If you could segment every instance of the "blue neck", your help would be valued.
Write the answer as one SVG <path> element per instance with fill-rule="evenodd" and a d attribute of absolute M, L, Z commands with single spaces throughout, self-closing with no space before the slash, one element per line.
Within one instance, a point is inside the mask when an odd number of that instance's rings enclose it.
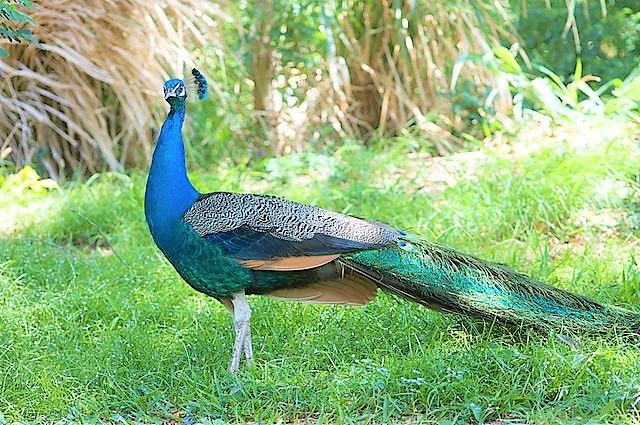
<path fill-rule="evenodd" d="M 185 154 L 182 136 L 182 127 L 186 112 L 184 102 L 173 104 L 163 124 L 153 156 L 147 182 L 145 197 L 145 212 L 152 234 L 160 230 L 181 217 L 197 198 L 199 194 L 188 179 L 185 161 Z"/>

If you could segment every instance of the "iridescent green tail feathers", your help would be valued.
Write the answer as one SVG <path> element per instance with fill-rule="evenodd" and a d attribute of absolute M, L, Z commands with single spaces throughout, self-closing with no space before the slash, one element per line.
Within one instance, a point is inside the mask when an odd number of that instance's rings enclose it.
<path fill-rule="evenodd" d="M 597 331 L 607 331 L 614 327 L 640 333 L 640 315 L 614 307 L 606 306 L 582 296 L 550 286 L 498 264 L 489 263 L 438 244 L 428 242 L 412 236 L 402 237 L 397 246 L 351 254 L 344 259 L 346 266 L 376 282 L 380 288 L 435 309 L 459 313 L 507 323 L 524 324 L 535 327 L 585 329 Z"/>

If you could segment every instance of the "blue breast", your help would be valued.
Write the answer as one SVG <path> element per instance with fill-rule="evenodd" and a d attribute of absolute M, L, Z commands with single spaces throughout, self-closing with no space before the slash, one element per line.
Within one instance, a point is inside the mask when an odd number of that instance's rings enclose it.
<path fill-rule="evenodd" d="M 226 296 L 245 288 L 252 279 L 251 272 L 233 260 L 226 258 L 218 247 L 200 237 L 190 225 L 184 221 L 183 216 L 186 211 L 200 195 L 188 179 L 185 163 L 185 155 L 181 132 L 185 114 L 184 103 L 173 105 L 162 127 L 153 156 L 145 192 L 145 215 L 154 241 L 182 277 L 194 288 L 213 296 Z"/>

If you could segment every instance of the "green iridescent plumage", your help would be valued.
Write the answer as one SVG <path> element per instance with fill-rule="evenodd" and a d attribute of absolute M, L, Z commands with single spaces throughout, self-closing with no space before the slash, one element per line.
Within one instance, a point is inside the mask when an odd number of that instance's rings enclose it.
<path fill-rule="evenodd" d="M 187 90 L 183 81 L 175 79 L 165 82 L 164 95 L 171 108 L 161 129 L 150 170 L 145 193 L 145 214 L 154 241 L 182 277 L 195 289 L 220 300 L 228 309 L 234 319 L 236 334 L 230 370 L 237 371 L 242 353 L 250 361 L 252 354 L 249 320 L 251 313 L 246 294 L 260 294 L 300 301 L 341 304 L 364 304 L 372 300 L 379 288 L 432 308 L 503 322 L 539 327 L 604 330 L 614 327 L 640 332 L 640 316 L 550 286 L 500 265 L 493 264 L 402 232 L 382 223 L 365 220 L 270 196 L 219 192 L 201 195 L 187 178 L 182 132 L 186 111 Z M 205 77 L 194 68 L 192 72 L 200 100 L 206 96 L 207 86 Z"/>
<path fill-rule="evenodd" d="M 640 315 L 604 305 L 589 299 L 548 285 L 498 264 L 490 263 L 441 245 L 425 241 L 415 236 L 405 236 L 398 246 L 378 250 L 359 252 L 345 257 L 349 265 L 377 282 L 381 288 L 433 308 L 508 323 L 545 327 L 601 330 L 610 330 L 612 326 L 639 332 L 640 328 Z"/>

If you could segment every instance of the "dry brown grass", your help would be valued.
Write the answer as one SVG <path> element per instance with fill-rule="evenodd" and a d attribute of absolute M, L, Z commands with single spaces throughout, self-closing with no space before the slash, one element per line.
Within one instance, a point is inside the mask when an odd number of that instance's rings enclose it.
<path fill-rule="evenodd" d="M 410 132 L 430 139 L 439 153 L 446 153 L 459 141 L 450 133 L 462 126 L 462 122 L 452 111 L 453 96 L 450 88 L 453 66 L 460 57 L 470 53 L 481 54 L 499 45 L 499 37 L 516 42 L 517 36 L 499 2 L 479 1 L 472 3 L 466 0 L 458 1 L 455 7 L 445 1 L 423 2 L 402 2 L 402 8 L 396 8 L 397 1 L 383 0 L 379 1 L 343 1 L 343 11 L 336 17 L 341 34 L 336 37 L 337 57 L 328 58 L 331 80 L 321 89 L 331 93 L 322 97 L 322 109 L 344 134 L 367 138 L 375 133 L 389 136 Z M 468 62 L 462 69 L 460 80 L 470 82 L 470 88 L 497 87 L 499 92 L 493 105 L 501 112 L 510 110 L 511 102 L 506 82 L 478 63 Z"/>
<path fill-rule="evenodd" d="M 36 3 L 26 12 L 37 22 L 32 32 L 41 43 L 9 45 L 5 39 L 0 41 L 10 54 L 0 62 L 0 158 L 8 158 L 19 164 L 34 162 L 42 163 L 51 176 L 68 175 L 75 171 L 92 172 L 107 167 L 116 171 L 129 164 L 140 164 L 150 157 L 153 133 L 164 112 L 160 92 L 163 80 L 172 75 L 180 74 L 186 66 L 192 66 L 193 55 L 189 51 L 193 45 L 212 45 L 219 39 L 216 20 L 226 18 L 217 4 L 206 0 L 166 0 L 161 3 L 142 0 L 44 0 Z"/>
<path fill-rule="evenodd" d="M 159 87 L 168 76 L 178 74 L 196 58 L 190 46 L 209 46 L 220 40 L 218 19 L 228 19 L 216 4 L 205 0 L 169 0 L 160 4 L 138 0 L 98 1 L 43 0 L 28 11 L 38 25 L 32 30 L 41 43 L 12 45 L 0 40 L 11 54 L 0 62 L 0 159 L 7 157 L 18 164 L 41 163 L 52 176 L 145 164 L 150 155 L 154 134 L 164 113 Z M 498 36 L 515 41 L 507 21 L 497 22 L 501 10 L 499 2 L 460 0 L 453 6 L 445 1 L 425 2 L 403 2 L 398 10 L 390 0 L 364 1 L 347 0 L 341 3 L 332 21 L 334 47 L 326 59 L 328 72 L 318 81 L 314 69 L 296 69 L 296 75 L 281 70 L 287 82 L 306 74 L 309 78 L 300 82 L 298 92 L 304 99 L 298 106 L 269 112 L 271 129 L 263 133 L 271 139 L 270 147 L 277 152 L 306 149 L 308 140 L 323 137 L 323 128 L 329 122 L 339 137 L 349 136 L 366 139 L 374 135 L 388 136 L 410 134 L 424 137 L 441 153 L 448 152 L 460 142 L 455 133 L 466 123 L 453 113 L 454 97 L 449 89 L 453 65 L 463 54 L 484 52 L 497 45 Z M 508 111 L 511 105 L 506 83 L 479 64 L 467 62 L 459 79 L 473 90 L 484 87 L 499 87 L 500 92 L 493 104 L 501 111 Z M 258 117 L 265 115 L 258 103 L 254 111 Z M 244 103 L 238 113 L 251 112 Z M 257 147 L 264 149 L 265 144 L 258 140 Z"/>

